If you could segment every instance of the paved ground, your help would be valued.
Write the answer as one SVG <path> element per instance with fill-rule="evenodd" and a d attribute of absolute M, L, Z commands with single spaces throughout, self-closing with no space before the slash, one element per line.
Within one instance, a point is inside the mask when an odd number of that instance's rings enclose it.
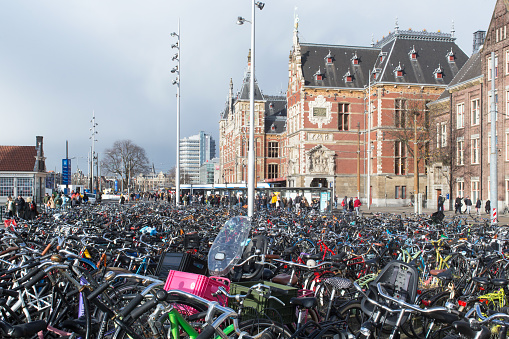
<path fill-rule="evenodd" d="M 414 207 L 396 207 L 392 206 L 386 207 L 373 207 L 368 210 L 364 204 L 361 208 L 361 212 L 365 215 L 368 215 L 373 213 L 386 212 L 400 214 L 409 214 L 414 213 Z M 489 215 L 484 212 L 484 208 L 480 216 L 475 215 L 475 209 L 473 207 L 471 216 L 462 213 L 462 216 L 466 217 L 468 221 L 474 221 L 474 217 L 478 220 L 485 219 L 489 219 Z M 509 214 L 499 214 L 499 225 L 509 225 Z M 436 212 L 436 209 L 429 209 L 423 208 L 422 211 L 423 214 L 431 215 L 432 213 Z M 454 211 L 445 211 L 444 213 L 446 217 L 449 217 L 455 215 Z"/>

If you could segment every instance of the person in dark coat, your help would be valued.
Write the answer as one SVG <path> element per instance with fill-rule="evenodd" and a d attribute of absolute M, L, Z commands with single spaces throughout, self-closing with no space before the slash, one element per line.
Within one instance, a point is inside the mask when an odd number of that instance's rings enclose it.
<path fill-rule="evenodd" d="M 480 215 L 481 202 L 482 201 L 478 198 L 475 206 L 477 215 Z"/>
<path fill-rule="evenodd" d="M 354 211 L 354 205 L 353 198 L 350 198 L 349 202 L 348 203 L 349 211 L 352 212 Z"/>
<path fill-rule="evenodd" d="M 491 209 L 490 204 L 490 200 L 487 200 L 485 204 L 485 212 L 490 215 L 491 215 L 490 213 Z"/>
<path fill-rule="evenodd" d="M 461 209 L 462 205 L 462 201 L 461 197 L 458 196 L 455 200 L 455 214 L 460 213 L 458 214 L 462 214 Z"/>
<path fill-rule="evenodd" d="M 443 212 L 444 210 L 444 204 L 445 198 L 440 194 L 438 198 L 438 205 L 437 203 L 438 211 L 439 211 Z"/>
<path fill-rule="evenodd" d="M 23 218 L 23 216 L 25 208 L 25 200 L 19 195 L 15 200 L 16 211 L 18 219 L 19 218 Z"/>

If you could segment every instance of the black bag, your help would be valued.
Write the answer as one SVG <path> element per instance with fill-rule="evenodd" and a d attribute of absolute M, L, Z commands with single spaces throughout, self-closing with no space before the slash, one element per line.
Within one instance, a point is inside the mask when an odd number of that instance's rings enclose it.
<path fill-rule="evenodd" d="M 431 219 L 433 223 L 441 223 L 445 216 L 443 212 L 441 211 L 436 211 L 438 212 L 434 212 L 431 216 Z"/>

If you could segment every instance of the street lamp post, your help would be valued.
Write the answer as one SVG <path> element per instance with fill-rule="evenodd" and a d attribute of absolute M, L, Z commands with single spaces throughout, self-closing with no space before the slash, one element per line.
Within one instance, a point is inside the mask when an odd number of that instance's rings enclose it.
<path fill-rule="evenodd" d="M 170 34 L 173 37 L 177 37 L 177 42 L 170 47 L 177 49 L 177 53 L 175 55 L 172 59 L 173 61 L 177 60 L 177 66 L 170 71 L 177 74 L 177 78 L 173 81 L 173 85 L 177 85 L 177 120 L 176 125 L 177 131 L 176 135 L 177 143 L 176 168 L 175 175 L 175 202 L 177 207 L 180 203 L 180 69 L 181 71 L 180 60 L 181 41 L 180 34 L 180 21 L 179 19 L 177 33 L 174 32 Z"/>
<path fill-rule="evenodd" d="M 258 7 L 261 11 L 265 4 L 258 1 L 252 0 L 251 38 L 251 53 L 250 76 L 250 95 L 249 136 L 248 161 L 248 213 L 248 217 L 252 217 L 254 213 L 255 169 L 254 138 L 254 90 L 255 68 L 255 8 Z M 237 23 L 241 25 L 247 20 L 239 16 Z"/>

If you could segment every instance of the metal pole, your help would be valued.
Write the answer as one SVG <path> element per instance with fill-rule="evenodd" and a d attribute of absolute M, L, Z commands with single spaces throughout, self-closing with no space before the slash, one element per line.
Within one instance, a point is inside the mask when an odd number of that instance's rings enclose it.
<path fill-rule="evenodd" d="M 178 47 L 177 49 L 179 54 L 178 55 L 177 63 L 178 71 L 177 96 L 177 137 L 176 135 L 177 141 L 176 170 L 175 177 L 175 184 L 176 190 L 175 192 L 176 196 L 175 201 L 177 207 L 180 203 L 180 99 L 181 71 L 181 67 L 180 63 L 181 55 L 181 41 L 180 34 L 181 36 L 180 27 L 180 19 L 178 20 L 177 41 Z"/>
<path fill-rule="evenodd" d="M 360 197 L 360 123 L 357 124 L 358 130 L 358 141 L 357 160 L 357 196 Z"/>
<path fill-rule="evenodd" d="M 368 96 L 368 117 L 367 122 L 368 136 L 368 145 L 367 143 L 368 153 L 367 152 L 368 158 L 367 160 L 368 164 L 367 169 L 366 175 L 367 173 L 367 188 L 366 186 L 367 194 L 367 207 L 369 211 L 371 204 L 371 189 L 370 191 L 371 183 L 371 179 L 370 175 L 371 169 L 371 73 L 369 79 Z"/>
<path fill-rule="evenodd" d="M 416 114 L 414 114 L 414 213 L 418 213 L 418 202 L 419 186 L 418 188 L 419 182 L 418 163 L 417 158 L 418 154 L 417 139 L 417 123 Z"/>
<path fill-rule="evenodd" d="M 250 87 L 250 95 L 249 136 L 248 163 L 248 217 L 252 217 L 254 213 L 254 182 L 255 180 L 254 175 L 255 171 L 254 167 L 255 165 L 254 142 L 254 116 L 255 112 L 254 105 L 254 96 L 255 62 L 255 0 L 252 0 L 252 14 L 251 37 L 251 44 Z"/>
<path fill-rule="evenodd" d="M 491 76 L 491 143 L 490 166 L 490 192 L 491 224 L 497 224 L 498 190 L 498 184 L 497 179 L 498 175 L 497 166 L 497 147 L 496 124 L 496 116 L 497 114 L 495 98 L 495 79 L 496 75 L 495 66 L 495 53 L 491 51 L 491 61 L 492 65 Z"/>

